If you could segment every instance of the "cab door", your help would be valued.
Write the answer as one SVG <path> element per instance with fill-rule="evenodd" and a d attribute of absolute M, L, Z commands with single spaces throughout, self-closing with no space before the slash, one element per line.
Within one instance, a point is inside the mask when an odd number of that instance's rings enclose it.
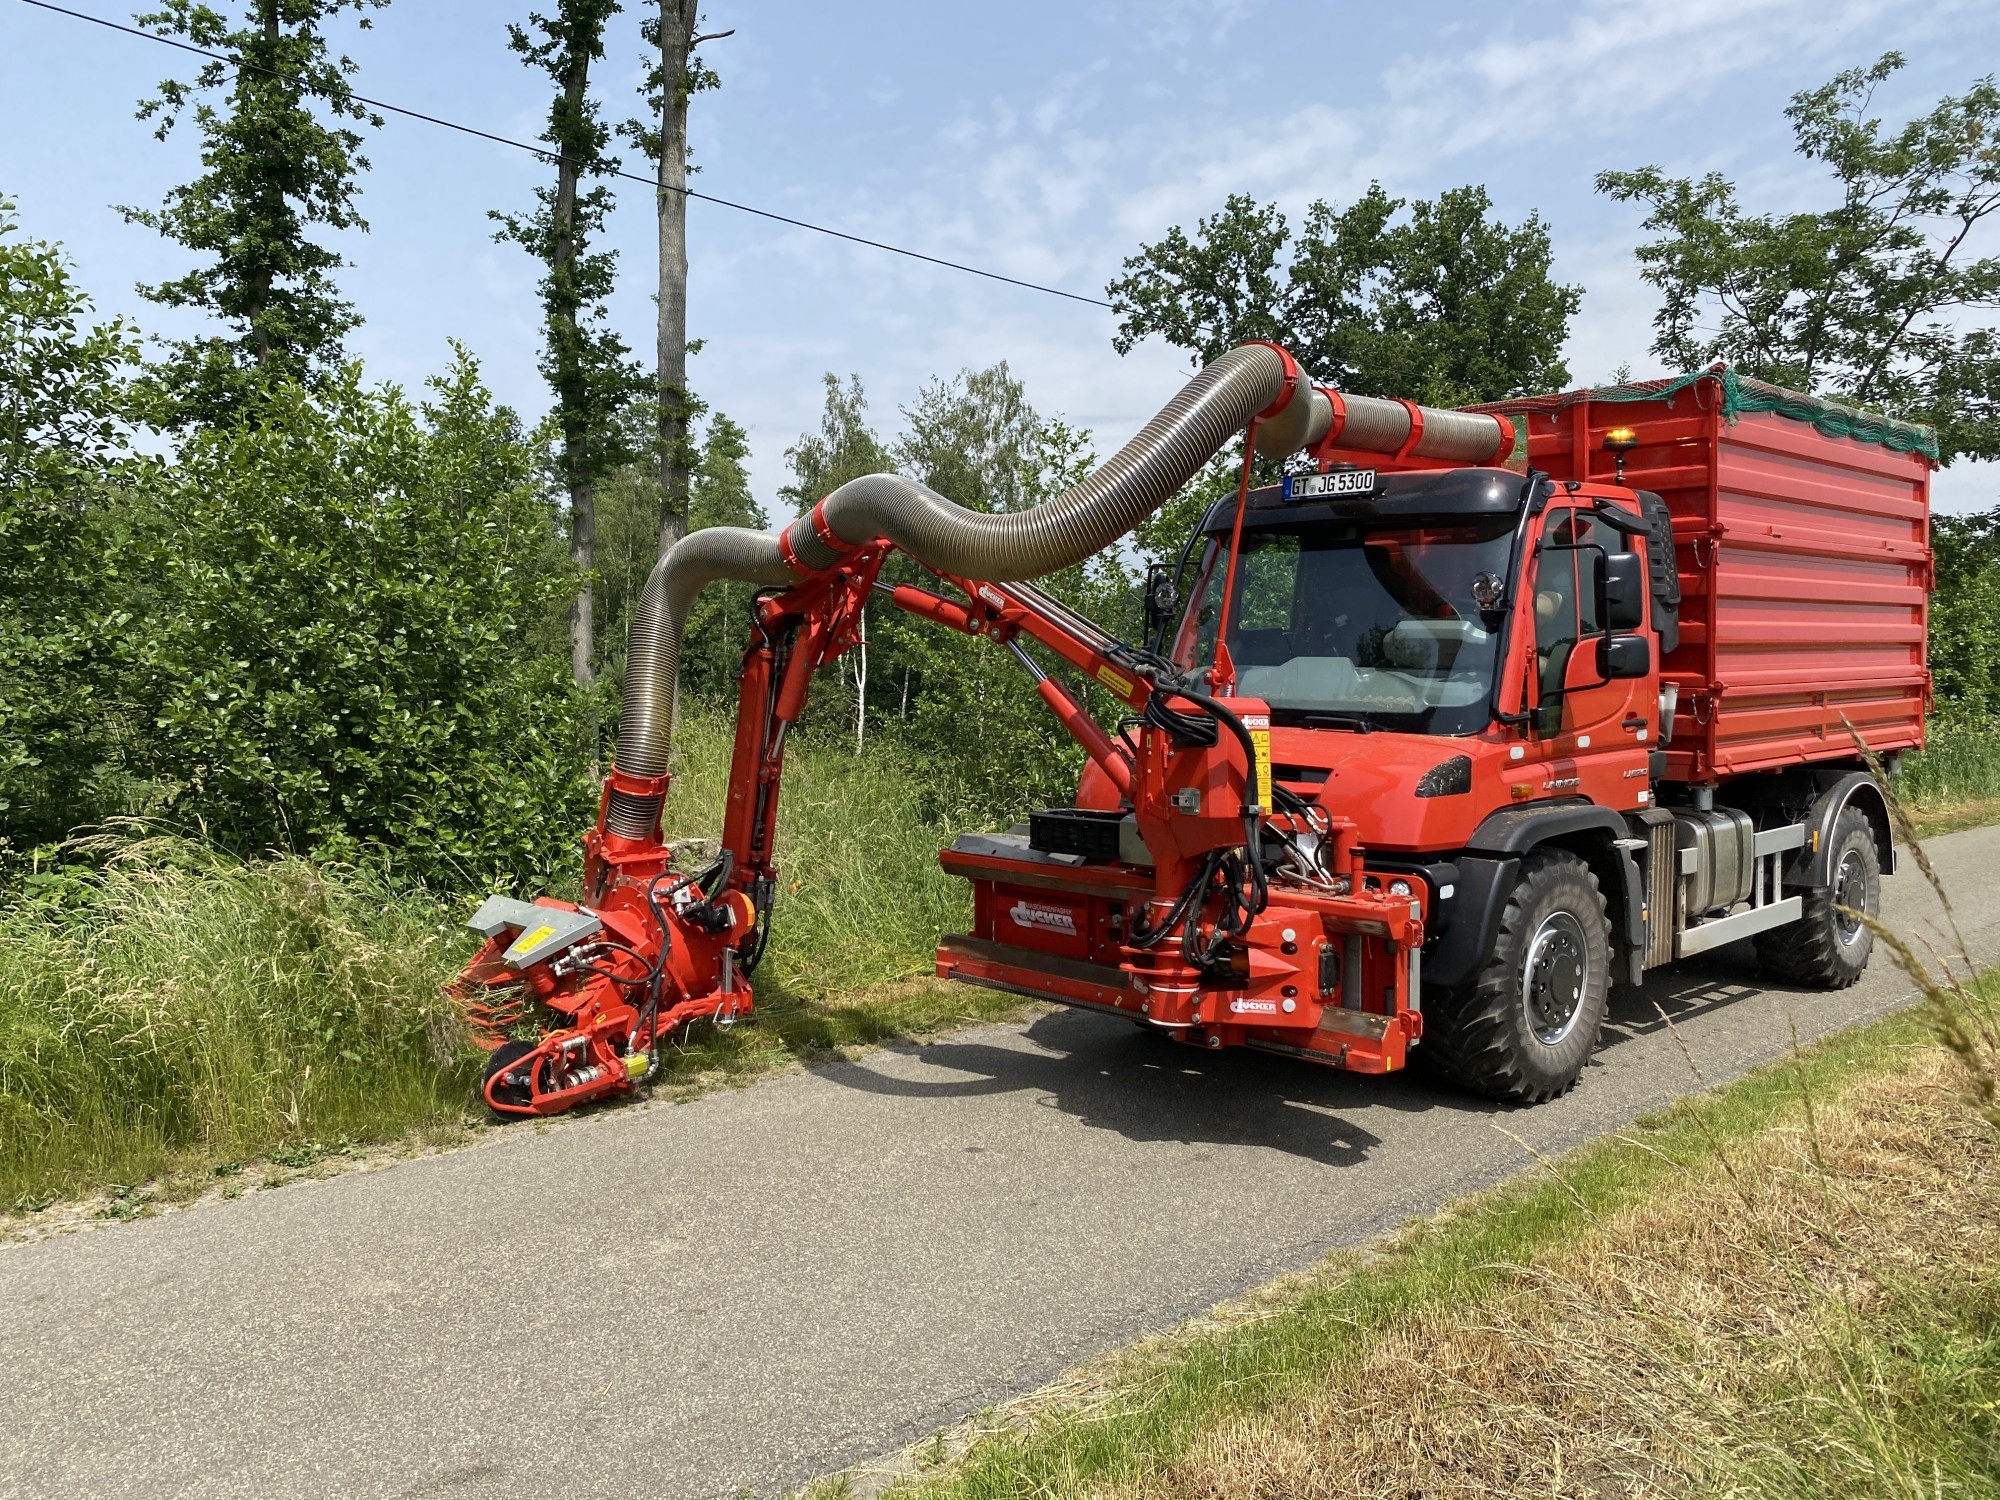
<path fill-rule="evenodd" d="M 1634 713 L 1635 678 L 1607 680 L 1600 666 L 1599 645 L 1608 632 L 1599 615 L 1597 579 L 1604 558 L 1631 550 L 1628 537 L 1584 505 L 1559 505 L 1547 510 L 1530 574 L 1529 604 L 1534 618 L 1534 642 L 1530 673 L 1536 699 L 1530 729 L 1546 773 L 1540 791 L 1585 796 L 1615 807 L 1632 808 L 1648 801 L 1647 753 L 1651 748 L 1649 723 Z"/>

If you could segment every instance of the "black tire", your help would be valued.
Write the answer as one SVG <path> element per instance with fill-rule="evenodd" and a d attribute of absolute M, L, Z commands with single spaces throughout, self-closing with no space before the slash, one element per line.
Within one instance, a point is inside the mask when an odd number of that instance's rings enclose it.
<path fill-rule="evenodd" d="M 1579 857 L 1564 852 L 1543 850 L 1528 855 L 1506 905 L 1492 952 L 1472 983 L 1433 1008 L 1427 1021 L 1422 1050 L 1432 1065 L 1464 1089 L 1509 1102 L 1538 1103 L 1560 1096 L 1574 1086 L 1596 1046 L 1608 1004 L 1611 946 L 1604 899 L 1596 877 Z"/>
<path fill-rule="evenodd" d="M 1828 851 L 1828 886 L 1803 892 L 1801 919 L 1753 939 L 1761 967 L 1771 976 L 1802 986 L 1830 990 L 1844 989 L 1858 981 L 1872 954 L 1874 935 L 1865 922 L 1841 916 L 1840 908 L 1847 907 L 1877 918 L 1880 908 L 1880 862 L 1873 829 L 1860 809 L 1849 807 L 1837 819 Z"/>
<path fill-rule="evenodd" d="M 493 1108 L 493 1099 L 525 1107 L 529 1101 L 530 1090 L 526 1080 L 506 1080 L 492 1090 L 492 1098 L 488 1097 L 484 1084 L 489 1084 L 498 1075 L 535 1050 L 535 1043 L 515 1040 L 505 1042 L 490 1055 L 485 1070 L 481 1096 L 495 1116 L 502 1119 L 520 1118 L 518 1114 Z"/>

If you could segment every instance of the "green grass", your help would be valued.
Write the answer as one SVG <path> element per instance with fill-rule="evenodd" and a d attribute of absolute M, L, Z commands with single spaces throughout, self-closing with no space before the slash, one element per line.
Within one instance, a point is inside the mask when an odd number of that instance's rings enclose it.
<path fill-rule="evenodd" d="M 1112 1365 L 1094 1399 L 1051 1408 L 982 1436 L 940 1473 L 907 1481 L 896 1493 L 934 1500 L 1189 1493 L 1164 1481 L 1194 1445 L 1232 1421 L 1269 1422 L 1289 1435 L 1286 1414 L 1384 1338 L 1427 1317 L 1470 1306 L 1516 1282 L 1522 1268 L 1580 1238 L 1610 1215 L 1689 1173 L 1713 1182 L 1722 1209 L 1720 1153 L 1799 1112 L 1801 1098 L 1831 1099 L 1849 1079 L 1896 1063 L 1932 1036 L 1921 1014 L 1908 1013 L 1822 1041 L 1792 1059 L 1637 1122 L 1626 1134 L 1582 1148 L 1545 1173 L 1496 1190 L 1405 1229 L 1383 1253 L 1337 1256 L 1302 1282 L 1278 1290 L 1251 1315 L 1144 1347 Z M 1874 1446 L 1877 1466 L 1927 1479 L 1932 1458 L 1946 1482 L 1936 1493 L 1995 1494 L 1994 1483 L 1955 1490 L 1950 1477 L 1977 1472 L 2000 1451 L 1994 1403 L 2000 1282 L 1989 1276 L 1982 1286 L 1903 1287 L 1899 1316 L 1868 1317 L 1841 1348 L 1852 1388 L 1793 1391 L 1793 1429 L 1746 1434 L 1745 1454 L 1729 1457 L 1742 1494 L 1860 1493 L 1815 1486 L 1845 1464 L 1846 1446 Z M 1885 1402 L 1911 1402 L 1908 1420 L 1879 1408 Z M 1922 1487 L 1886 1493 L 1932 1494 Z"/>
<path fill-rule="evenodd" d="M 938 852 L 960 832 L 990 822 L 944 774 L 895 742 L 876 742 L 858 758 L 847 740 L 821 741 L 800 737 L 790 745 L 780 797 L 777 859 L 782 881 L 774 916 L 773 941 L 758 977 L 776 980 L 781 989 L 816 1000 L 931 971 L 938 936 L 970 922 L 971 904 L 968 884 L 942 872 Z M 720 833 L 733 725 L 712 717 L 686 722 L 677 736 L 675 781 L 669 799 L 666 827 L 673 836 L 714 838 Z"/>
<path fill-rule="evenodd" d="M 287 860 L 245 866 L 186 843 L 155 840 L 133 848 L 101 870 L 40 888 L 41 899 L 11 903 L 0 917 L 0 1205 L 33 1206 L 38 1200 L 236 1162 L 290 1143 L 377 1138 L 462 1117 L 474 1073 L 452 1017 L 435 989 L 463 941 L 432 902 L 394 895 L 360 873 Z"/>
<path fill-rule="evenodd" d="M 0 1211 L 164 1177 L 198 1178 L 247 1159 L 342 1149 L 478 1119 L 471 1105 L 478 1068 L 438 990 L 477 945 L 462 923 L 475 901 L 397 889 L 374 871 L 291 858 L 242 863 L 181 840 L 129 841 L 106 863 L 66 866 L 26 880 L 0 910 Z M 850 745 L 800 740 L 792 749 L 780 817 L 781 890 L 754 1021 L 727 1031 L 698 1025 L 666 1057 L 662 1081 L 681 1088 L 748 1076 L 802 1058 L 1019 1011 L 1019 1000 L 929 980 L 937 936 L 969 920 L 969 892 L 938 867 L 937 850 L 977 815 L 906 752 L 881 744 L 857 760 Z M 719 830 L 730 737 L 724 724 L 695 719 L 685 727 L 668 825 L 677 836 L 712 836 Z"/>
<path fill-rule="evenodd" d="M 1938 718 L 1929 723 L 1925 750 L 1907 756 L 1897 787 L 1907 804 L 1925 820 L 1947 819 L 1968 804 L 1989 804 L 2000 798 L 2000 723 Z M 1992 813 L 1977 821 L 1994 821 Z"/>

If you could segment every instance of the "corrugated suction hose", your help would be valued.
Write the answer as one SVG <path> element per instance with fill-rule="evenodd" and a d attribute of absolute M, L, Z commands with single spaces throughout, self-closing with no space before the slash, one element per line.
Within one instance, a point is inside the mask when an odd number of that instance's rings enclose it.
<path fill-rule="evenodd" d="M 782 547 L 778 534 L 716 527 L 691 533 L 667 552 L 650 574 L 631 628 L 615 765 L 622 773 L 653 778 L 669 770 L 674 699 L 685 613 L 699 588 L 723 577 L 761 584 L 786 584 L 838 564 L 847 549 L 884 537 L 919 561 L 940 571 L 999 582 L 1037 577 L 1087 559 L 1125 535 L 1189 481 L 1228 440 L 1285 393 L 1287 362 L 1268 345 L 1244 345 L 1204 368 L 1139 434 L 1073 489 L 1027 511 L 999 516 L 966 510 L 909 479 L 880 473 L 841 485 L 819 507 L 822 521 L 838 545 L 823 540 L 809 515 L 792 524 Z M 662 798 L 611 790 L 607 828 L 623 837 L 648 838 L 657 826 Z M 798 573 L 786 564 L 785 550 L 798 560 Z M 1292 401 L 1312 394 L 1302 385 Z"/>
<path fill-rule="evenodd" d="M 1245 344 L 1205 367 L 1140 433 L 1074 488 L 1025 512 L 996 515 L 966 510 L 907 477 L 873 474 L 844 484 L 780 535 L 714 527 L 688 535 L 663 557 L 650 574 L 631 628 L 616 764 L 621 772 L 650 779 L 669 770 L 674 701 L 685 615 L 698 589 L 717 578 L 780 586 L 834 567 L 855 548 L 882 538 L 938 572 L 1000 583 L 1041 577 L 1097 554 L 1129 532 L 1197 474 L 1231 437 L 1261 415 L 1258 452 L 1277 459 L 1321 441 L 1335 421 L 1332 399 L 1294 374 L 1285 357 L 1268 344 Z M 1491 461 L 1501 427 L 1491 416 L 1426 409 L 1416 456 L 1463 462 Z M 1337 442 L 1368 451 L 1396 452 L 1410 434 L 1411 412 L 1399 402 L 1346 397 Z M 606 816 L 610 831 L 634 839 L 652 835 L 662 798 L 612 788 Z"/>

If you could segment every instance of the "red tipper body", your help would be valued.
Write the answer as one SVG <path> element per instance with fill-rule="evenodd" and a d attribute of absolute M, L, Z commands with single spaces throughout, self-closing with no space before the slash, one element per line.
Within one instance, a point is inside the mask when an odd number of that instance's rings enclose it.
<path fill-rule="evenodd" d="M 1662 679 L 1677 686 L 1682 726 L 1668 752 L 1667 779 L 1696 782 L 1815 760 L 1851 758 L 1856 732 L 1878 753 L 1922 747 L 1930 690 L 1925 651 L 1930 566 L 1929 493 L 1932 465 L 1923 454 L 1827 433 L 1770 411 L 1726 414 L 1723 377 L 1709 374 L 1657 398 L 1604 400 L 1585 392 L 1498 407 L 1526 429 L 1527 461 L 1558 479 L 1617 484 L 1659 494 L 1671 511 L 1681 592 L 1679 646 L 1662 662 Z M 1606 434 L 1629 428 L 1636 444 L 1621 455 L 1605 447 Z"/>

